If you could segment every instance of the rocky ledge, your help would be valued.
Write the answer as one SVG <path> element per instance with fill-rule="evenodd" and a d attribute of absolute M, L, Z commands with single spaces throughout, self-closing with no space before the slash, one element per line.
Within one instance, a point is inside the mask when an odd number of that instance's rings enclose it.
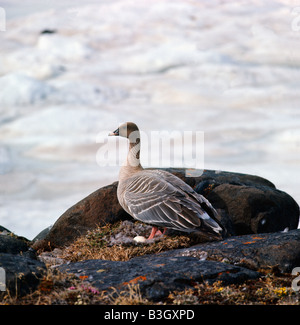
<path fill-rule="evenodd" d="M 242 283 L 247 280 L 260 278 L 264 272 L 273 268 L 279 273 L 291 272 L 294 267 L 300 265 L 300 230 L 295 230 L 285 233 L 280 232 L 269 234 L 235 236 L 223 241 L 199 244 L 186 249 L 176 249 L 157 254 L 152 254 L 133 258 L 128 261 L 115 261 L 92 259 L 63 265 L 58 268 L 62 271 L 73 273 L 80 277 L 86 277 L 93 286 L 100 290 L 108 290 L 114 288 L 120 291 L 124 290 L 128 284 L 138 284 L 143 295 L 150 300 L 157 301 L 167 297 L 173 291 L 180 291 L 191 288 L 197 283 L 205 283 L 212 284 L 220 280 L 223 285 Z"/>
<path fill-rule="evenodd" d="M 209 199 L 220 214 L 221 221 L 227 230 L 228 238 L 217 242 L 195 242 L 195 238 L 190 242 L 192 246 L 178 249 L 171 249 L 161 252 L 141 254 L 124 261 L 103 258 L 91 257 L 77 261 L 67 260 L 63 256 L 68 247 L 92 230 L 102 226 L 133 219 L 119 206 L 116 195 L 117 183 L 101 188 L 79 202 L 65 212 L 52 227 L 39 234 L 32 243 L 4 231 L 0 237 L 0 266 L 6 270 L 7 287 L 14 293 L 23 295 L 38 288 L 41 280 L 45 278 L 47 268 L 54 268 L 66 274 L 74 274 L 78 278 L 83 278 L 100 292 L 114 290 L 123 291 L 130 285 L 138 284 L 143 297 L 151 301 L 166 299 L 171 292 L 193 288 L 196 282 L 210 284 L 221 282 L 224 286 L 262 278 L 268 269 L 278 274 L 290 273 L 294 268 L 300 266 L 300 232 L 297 228 L 299 221 L 299 206 L 288 194 L 275 188 L 272 183 L 261 177 L 236 173 L 206 170 L 198 177 L 187 177 L 184 169 L 168 169 L 173 173 L 180 177 L 197 191 Z M 129 238 L 133 235 L 132 231 L 125 235 L 126 243 L 114 238 L 114 245 L 119 245 L 119 250 L 131 245 L 139 245 L 139 252 L 146 250 L 147 244 L 135 244 Z M 37 258 L 36 250 L 41 255 Z M 61 264 L 55 266 L 49 264 Z M 58 252 L 60 256 L 54 255 Z"/>

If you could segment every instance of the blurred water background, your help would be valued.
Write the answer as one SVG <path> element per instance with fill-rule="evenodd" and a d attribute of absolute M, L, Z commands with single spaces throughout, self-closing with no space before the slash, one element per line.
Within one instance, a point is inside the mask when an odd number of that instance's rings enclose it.
<path fill-rule="evenodd" d="M 204 131 L 204 168 L 255 174 L 266 178 L 300 202 L 300 72 L 300 8 L 295 1 L 279 0 L 275 1 L 163 0 L 54 1 L 4 0 L 0 4 L 6 14 L 5 30 L 0 32 L 0 225 L 31 239 L 41 230 L 54 223 L 65 210 L 98 188 L 118 179 L 119 166 L 98 166 L 96 159 L 101 144 L 97 140 L 100 132 L 114 130 L 122 121 L 135 121 L 147 135 L 153 130 L 164 131 Z"/>

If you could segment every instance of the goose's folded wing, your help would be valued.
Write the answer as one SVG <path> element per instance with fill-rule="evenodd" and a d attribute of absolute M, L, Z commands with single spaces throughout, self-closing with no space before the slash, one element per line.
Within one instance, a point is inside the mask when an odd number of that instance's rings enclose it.
<path fill-rule="evenodd" d="M 206 198 L 201 195 L 197 193 L 187 184 L 182 180 L 176 176 L 171 173 L 161 170 L 153 170 L 153 173 L 155 173 L 172 185 L 180 189 L 196 200 L 205 212 L 211 217 L 216 220 L 218 220 L 218 214 L 211 204 Z"/>
<path fill-rule="evenodd" d="M 163 227 L 178 229 L 184 231 L 188 231 L 194 228 L 199 228 L 204 220 L 211 219 L 208 215 L 195 200 L 190 199 L 180 188 L 177 188 L 162 178 L 151 174 L 145 173 L 130 180 L 124 192 L 124 201 L 133 217 L 141 221 Z"/>

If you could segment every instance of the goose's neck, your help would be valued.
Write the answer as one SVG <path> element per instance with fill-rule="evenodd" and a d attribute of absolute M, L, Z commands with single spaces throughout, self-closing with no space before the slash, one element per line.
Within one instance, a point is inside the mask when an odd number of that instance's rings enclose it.
<path fill-rule="evenodd" d="M 130 143 L 129 148 L 128 154 L 127 157 L 127 165 L 132 166 L 130 167 L 135 167 L 140 166 L 140 140 L 138 139 L 139 140 L 135 143 Z"/>
<path fill-rule="evenodd" d="M 130 143 L 127 157 L 120 170 L 120 179 L 124 179 L 132 175 L 132 174 L 141 170 L 143 170 L 143 168 L 140 163 L 140 139 L 136 139 L 138 140 L 134 143 Z"/>

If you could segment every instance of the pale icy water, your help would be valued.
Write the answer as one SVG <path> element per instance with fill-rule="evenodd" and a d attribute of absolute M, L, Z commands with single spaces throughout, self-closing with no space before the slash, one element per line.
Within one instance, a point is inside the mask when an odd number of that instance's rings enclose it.
<path fill-rule="evenodd" d="M 9 0 L 1 3 L 6 12 L 6 31 L 0 31 L 0 224 L 17 233 L 31 239 L 40 231 L 54 222 L 68 208 L 98 188 L 118 179 L 118 166 L 107 167 L 98 165 L 96 159 L 100 149 L 99 133 L 115 130 L 121 121 L 135 121 L 147 136 L 153 131 L 204 131 L 204 167 L 208 169 L 226 170 L 259 175 L 266 178 L 300 202 L 300 70 L 300 8 L 292 1 L 185 1 L 181 0 L 133 1 L 124 0 L 94 1 L 49 1 L 43 6 L 40 1 L 23 1 Z M 125 142 L 120 142 L 121 157 L 126 153 Z M 45 29 L 57 31 L 51 34 L 39 34 Z"/>

